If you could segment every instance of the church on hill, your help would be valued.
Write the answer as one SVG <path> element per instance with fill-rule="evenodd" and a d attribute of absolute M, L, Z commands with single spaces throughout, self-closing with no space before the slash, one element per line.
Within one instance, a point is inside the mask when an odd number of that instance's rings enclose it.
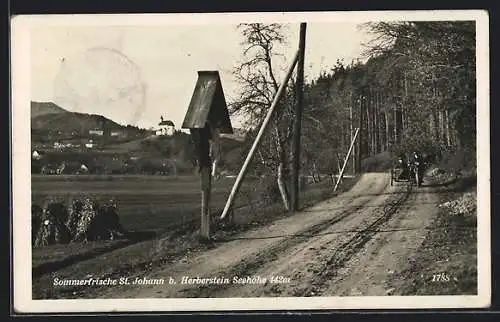
<path fill-rule="evenodd" d="M 175 126 L 173 122 L 169 120 L 164 120 L 163 116 L 161 116 L 161 120 L 158 125 L 158 127 L 155 132 L 156 135 L 159 136 L 163 135 L 172 136 L 175 132 Z"/>

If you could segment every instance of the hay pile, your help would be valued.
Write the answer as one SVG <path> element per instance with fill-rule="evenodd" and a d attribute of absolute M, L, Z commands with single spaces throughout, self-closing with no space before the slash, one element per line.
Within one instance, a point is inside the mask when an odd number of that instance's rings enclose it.
<path fill-rule="evenodd" d="M 39 220 L 38 231 L 32 231 L 32 236 L 36 236 L 34 243 L 34 247 L 45 246 L 53 244 L 60 244 L 69 243 L 71 239 L 71 236 L 69 231 L 65 224 L 68 214 L 67 210 L 64 204 L 55 202 L 49 202 L 42 211 L 41 216 L 38 213 L 39 219 L 33 219 L 37 225 L 37 220 Z M 34 206 L 34 210 L 39 212 L 39 207 Z M 31 215 L 36 218 L 38 216 Z"/>
<path fill-rule="evenodd" d="M 39 231 L 42 224 L 43 218 L 43 208 L 37 205 L 32 205 L 32 216 L 31 220 L 32 234 L 31 233 L 32 241 L 32 245 L 35 245 L 35 242 L 37 238 L 38 231 Z"/>
<path fill-rule="evenodd" d="M 70 231 L 71 235 L 71 236 L 75 236 L 77 231 L 77 227 L 79 223 L 83 207 L 83 202 L 84 201 L 76 199 L 78 200 L 73 200 L 72 204 L 69 210 L 69 214 L 68 219 L 66 223 L 66 225 Z"/>
<path fill-rule="evenodd" d="M 58 202 L 49 202 L 42 208 L 36 205 L 32 206 L 32 243 L 35 247 L 56 244 L 61 244 L 73 242 L 84 242 L 102 240 L 111 240 L 125 236 L 126 232 L 120 224 L 118 214 L 118 207 L 114 200 L 101 204 L 94 200 L 87 198 L 82 200 L 74 200 L 69 208 L 64 203 Z"/>
<path fill-rule="evenodd" d="M 68 225 L 74 231 L 73 236 L 73 242 L 83 242 L 99 240 L 112 240 L 118 237 L 122 237 L 126 234 L 119 222 L 118 211 L 116 202 L 113 199 L 106 203 L 100 204 L 97 202 L 86 198 L 81 204 L 75 202 L 72 204 L 76 204 L 68 221 Z"/>

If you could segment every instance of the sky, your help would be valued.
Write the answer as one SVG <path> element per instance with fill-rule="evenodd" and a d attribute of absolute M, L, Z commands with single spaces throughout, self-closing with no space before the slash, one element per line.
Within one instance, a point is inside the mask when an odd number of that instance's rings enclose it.
<path fill-rule="evenodd" d="M 237 97 L 238 85 L 231 74 L 232 69 L 242 60 L 242 37 L 235 24 L 221 23 L 206 24 L 142 25 L 70 25 L 43 25 L 32 27 L 30 34 L 31 80 L 31 101 L 51 101 L 70 111 L 100 114 L 122 124 L 129 124 L 148 129 L 157 125 L 161 116 L 174 122 L 176 128 L 180 128 L 195 86 L 198 70 L 219 70 L 224 92 L 228 102 Z M 313 22 L 307 24 L 305 64 L 306 81 L 333 67 L 338 58 L 348 63 L 360 56 L 363 46 L 369 38 L 368 34 L 359 29 L 355 22 Z M 279 78 L 283 78 L 289 63 L 298 47 L 299 23 L 286 24 L 287 45 L 279 49 L 284 55 L 285 61 L 280 62 Z M 232 118 L 233 127 L 238 127 L 240 121 Z"/>

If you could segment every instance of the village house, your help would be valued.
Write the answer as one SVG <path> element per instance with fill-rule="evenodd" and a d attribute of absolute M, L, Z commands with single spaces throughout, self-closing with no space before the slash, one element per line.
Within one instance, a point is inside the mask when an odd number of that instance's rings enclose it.
<path fill-rule="evenodd" d="M 104 135 L 104 131 L 99 129 L 92 129 L 90 130 L 89 131 L 89 135 L 103 136 Z"/>
<path fill-rule="evenodd" d="M 172 136 L 175 132 L 175 126 L 173 122 L 169 120 L 164 120 L 163 116 L 161 116 L 161 120 L 159 124 L 158 123 L 158 128 L 156 129 L 155 134 L 159 136 L 163 135 Z"/>
<path fill-rule="evenodd" d="M 91 140 L 89 140 L 86 144 L 85 142 L 85 147 L 89 149 L 94 148 L 94 142 Z"/>

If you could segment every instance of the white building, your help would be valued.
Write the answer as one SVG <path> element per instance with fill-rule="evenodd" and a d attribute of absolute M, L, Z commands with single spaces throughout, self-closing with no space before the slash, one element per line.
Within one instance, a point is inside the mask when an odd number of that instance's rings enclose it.
<path fill-rule="evenodd" d="M 104 135 L 104 131 L 99 129 L 91 129 L 93 130 L 89 130 L 89 135 L 93 135 L 102 136 Z"/>
<path fill-rule="evenodd" d="M 155 134 L 159 136 L 162 135 L 172 136 L 175 132 L 175 126 L 173 122 L 169 120 L 164 120 L 162 116 L 161 119 L 161 120 L 159 124 L 158 123 L 158 128 L 156 129 Z"/>
<path fill-rule="evenodd" d="M 36 160 L 37 160 L 41 159 L 41 155 L 38 153 L 39 152 L 35 150 L 32 155 L 32 158 Z"/>
<path fill-rule="evenodd" d="M 94 144 L 92 140 L 89 140 L 86 144 L 85 142 L 85 147 L 90 149 L 94 147 Z"/>

